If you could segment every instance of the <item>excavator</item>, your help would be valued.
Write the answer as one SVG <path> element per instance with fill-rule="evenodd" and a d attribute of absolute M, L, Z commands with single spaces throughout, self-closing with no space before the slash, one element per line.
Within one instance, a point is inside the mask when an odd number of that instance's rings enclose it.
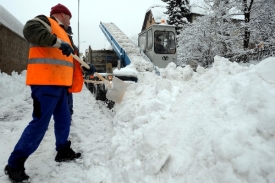
<path fill-rule="evenodd" d="M 90 46 L 85 58 L 85 63 L 92 63 L 96 68 L 98 73 L 111 83 L 113 78 L 116 77 L 124 81 L 131 82 L 138 82 L 138 78 L 136 72 L 123 72 L 124 69 L 138 58 L 139 61 L 148 62 L 152 64 L 156 74 L 159 74 L 158 68 L 164 68 L 171 62 L 176 63 L 177 59 L 176 40 L 175 26 L 165 24 L 163 21 L 158 24 L 153 24 L 149 27 L 138 34 L 138 46 L 131 40 L 113 23 L 102 23 L 101 21 L 99 26 L 105 36 L 114 50 L 92 50 Z M 107 99 L 106 94 L 107 90 L 103 82 L 97 82 L 100 78 L 85 74 L 85 85 L 94 95 L 96 99 L 102 101 L 110 109 L 114 108 L 115 102 Z"/>

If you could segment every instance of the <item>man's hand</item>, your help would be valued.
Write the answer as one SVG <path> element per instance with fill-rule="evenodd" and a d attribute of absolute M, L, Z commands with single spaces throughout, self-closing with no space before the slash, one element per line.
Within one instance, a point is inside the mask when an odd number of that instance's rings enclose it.
<path fill-rule="evenodd" d="M 69 56 L 74 53 L 74 51 L 71 46 L 67 43 L 66 42 L 62 42 L 60 45 L 59 49 L 62 50 L 62 54 L 68 56 Z"/>
<path fill-rule="evenodd" d="M 88 64 L 90 67 L 90 69 L 85 68 L 87 67 L 82 66 L 82 69 L 89 74 L 93 75 L 94 73 L 95 71 L 96 73 L 96 69 L 92 64 Z"/>

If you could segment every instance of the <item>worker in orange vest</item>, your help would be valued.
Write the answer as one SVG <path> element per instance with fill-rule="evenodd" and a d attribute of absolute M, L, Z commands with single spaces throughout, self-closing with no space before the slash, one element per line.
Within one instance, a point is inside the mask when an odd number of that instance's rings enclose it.
<path fill-rule="evenodd" d="M 56 139 L 55 148 L 57 152 L 55 159 L 56 162 L 70 161 L 81 157 L 81 153 L 77 153 L 71 149 L 71 143 L 68 139 L 70 130 L 70 114 L 68 104 L 68 89 L 73 86 L 74 66 L 75 68 L 73 59 L 70 55 L 74 53 L 70 40 L 65 30 L 69 27 L 72 15 L 69 9 L 61 4 L 51 7 L 50 17 L 40 15 L 29 21 L 25 24 L 23 31 L 24 36 L 30 43 L 29 55 L 27 69 L 26 84 L 30 86 L 31 90 L 31 95 L 33 99 L 33 108 L 32 119 L 23 132 L 19 140 L 15 146 L 8 160 L 8 163 L 5 168 L 5 172 L 9 177 L 12 182 L 29 182 L 29 177 L 25 172 L 24 164 L 28 157 L 37 149 L 45 134 L 52 116 L 54 120 L 55 135 Z"/>
<path fill-rule="evenodd" d="M 73 108 L 73 97 L 72 93 L 75 92 L 80 92 L 82 89 L 84 80 L 82 74 L 82 68 L 80 71 L 80 64 L 74 59 L 73 58 L 74 66 L 73 83 L 73 85 L 69 88 L 68 93 L 68 101 L 69 109 L 71 116 L 71 120 L 72 122 Z M 66 31 L 70 39 L 72 45 L 74 49 L 74 54 L 78 56 L 79 56 L 79 52 L 78 48 L 74 45 L 72 37 L 73 34 L 71 26 L 68 26 L 68 27 Z M 77 84 L 74 85 L 75 81 Z"/>

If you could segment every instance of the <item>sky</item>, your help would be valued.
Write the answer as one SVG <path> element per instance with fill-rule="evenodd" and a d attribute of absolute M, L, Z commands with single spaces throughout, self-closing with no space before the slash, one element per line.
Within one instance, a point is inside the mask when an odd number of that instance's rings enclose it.
<path fill-rule="evenodd" d="M 28 20 L 33 18 L 38 15 L 43 14 L 48 16 L 52 7 L 59 3 L 64 5 L 69 8 L 72 14 L 71 25 L 74 33 L 73 38 L 76 45 L 78 45 L 78 22 L 79 24 L 80 51 L 83 52 L 91 45 L 92 49 L 109 49 L 110 45 L 99 27 L 100 22 L 110 23 L 111 22 L 115 24 L 129 37 L 136 35 L 141 32 L 143 22 L 145 14 L 149 7 L 156 4 L 165 5 L 161 0 L 142 0 L 138 1 L 120 0 L 107 0 L 94 2 L 89 0 L 58 0 L 60 1 L 52 0 L 27 0 L 27 4 L 25 0 L 0 0 L 0 4 L 14 16 L 24 25 Z M 78 21 L 78 1 L 79 3 L 79 22 Z"/>
<path fill-rule="evenodd" d="M 171 63 L 165 68 L 160 70 L 160 76 L 156 75 L 154 71 L 137 72 L 138 83 L 129 83 L 124 98 L 120 104 L 116 104 L 112 111 L 108 110 L 101 102 L 96 101 L 85 85 L 80 93 L 73 94 L 74 100 L 74 112 L 70 135 L 73 150 L 82 152 L 82 158 L 73 162 L 61 163 L 54 162 L 54 158 L 56 154 L 53 124 L 52 120 L 43 140 L 35 153 L 30 156 L 25 165 L 27 174 L 31 177 L 31 183 L 50 183 L 54 182 L 65 183 L 200 183 L 268 183 L 275 182 L 275 81 L 275 57 L 268 58 L 257 64 L 250 64 L 242 65 L 230 62 L 224 58 L 216 56 L 213 67 L 206 69 L 199 67 L 195 73 L 189 66 L 176 68 L 175 64 Z M 25 71 L 20 74 L 14 72 L 11 76 L 4 73 L 0 73 L 0 164 L 4 167 L 10 154 L 23 130 L 31 119 L 32 103 L 30 88 L 25 85 Z M 9 183 L 8 177 L 1 170 L 0 175 L 0 183 Z"/>

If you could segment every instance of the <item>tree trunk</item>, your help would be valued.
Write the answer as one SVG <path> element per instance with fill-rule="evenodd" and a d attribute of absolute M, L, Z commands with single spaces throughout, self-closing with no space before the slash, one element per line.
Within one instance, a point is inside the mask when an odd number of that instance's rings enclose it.
<path fill-rule="evenodd" d="M 244 50 L 247 50 L 249 46 L 250 34 L 250 30 L 248 28 L 248 24 L 250 21 L 250 15 L 253 2 L 253 0 L 250 1 L 250 5 L 248 7 L 247 0 L 243 0 L 244 6 L 244 13 L 245 23 L 244 42 L 243 44 Z M 247 62 L 248 60 L 248 56 L 245 54 L 243 57 L 243 62 Z"/>
<path fill-rule="evenodd" d="M 247 0 L 243 0 L 244 6 L 244 13 L 245 21 L 246 27 L 245 25 L 244 40 L 244 45 L 243 43 L 244 50 L 247 50 L 249 46 L 250 32 L 247 25 L 250 21 L 250 16 L 252 5 L 254 0 L 252 0 L 250 1 L 250 5 L 248 6 L 247 2 L 248 4 Z"/>

